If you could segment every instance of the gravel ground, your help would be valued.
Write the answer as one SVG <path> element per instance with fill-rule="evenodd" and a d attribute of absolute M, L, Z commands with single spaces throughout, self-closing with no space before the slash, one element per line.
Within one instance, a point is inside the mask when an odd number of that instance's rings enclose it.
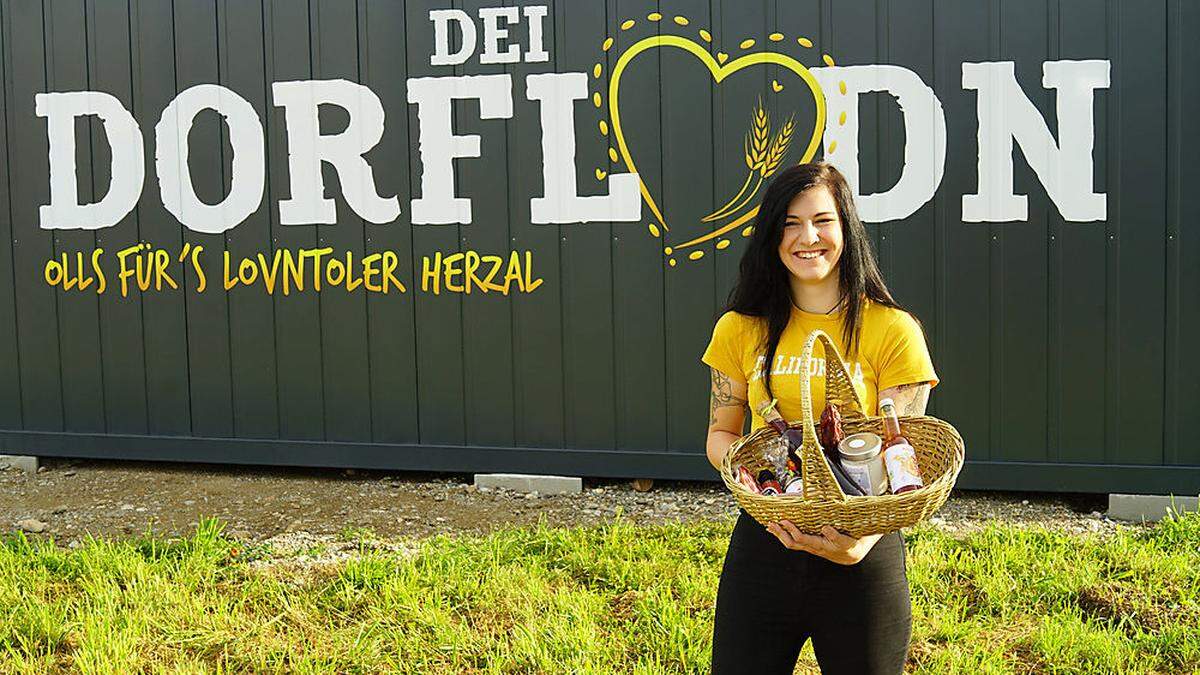
<path fill-rule="evenodd" d="M 14 470 L 0 472 L 0 532 L 22 530 L 69 546 L 78 544 L 87 534 L 117 539 L 150 531 L 161 536 L 190 535 L 201 516 L 215 516 L 227 523 L 226 533 L 246 542 L 269 542 L 276 549 L 308 549 L 321 544 L 372 541 L 385 548 L 438 533 L 485 533 L 499 527 L 535 524 L 541 519 L 556 525 L 595 525 L 618 515 L 639 524 L 733 518 L 737 509 L 732 496 L 717 482 L 656 481 L 648 492 L 635 491 L 629 481 L 585 479 L 583 493 L 553 496 L 475 489 L 470 475 L 90 460 L 46 459 L 39 474 L 28 476 Z M 1112 532 L 1118 524 L 1102 515 L 1106 495 L 957 491 L 931 522 L 951 532 L 975 529 L 994 519 L 1025 525 L 1043 525 L 1073 532 Z"/>

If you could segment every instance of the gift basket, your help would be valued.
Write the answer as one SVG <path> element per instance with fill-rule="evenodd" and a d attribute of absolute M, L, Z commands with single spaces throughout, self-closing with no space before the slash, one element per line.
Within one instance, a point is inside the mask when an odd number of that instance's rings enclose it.
<path fill-rule="evenodd" d="M 767 425 L 735 441 L 723 460 L 720 475 L 741 506 L 761 524 L 788 519 L 804 532 L 816 532 L 828 524 L 854 537 L 891 532 L 928 518 L 944 504 L 964 464 L 964 443 L 959 433 L 947 422 L 928 416 L 909 416 L 894 418 L 867 417 L 837 348 L 826 333 L 815 329 L 805 342 L 800 364 L 802 417 L 797 421 L 778 424 L 795 440 L 790 466 L 793 480 L 785 492 L 777 482 L 765 490 L 752 479 L 779 467 L 780 452 L 787 439 L 777 429 Z M 878 449 L 881 436 L 885 436 L 883 456 L 894 486 L 904 480 L 906 467 L 920 473 L 915 485 L 906 482 L 897 494 L 889 490 L 873 495 L 871 486 L 847 481 L 847 467 L 837 463 L 837 449 L 822 449 L 812 408 L 809 364 L 816 341 L 821 340 L 825 353 L 826 401 L 838 416 L 845 439 L 861 445 L 873 439 Z M 860 481 L 870 483 L 864 472 Z"/>

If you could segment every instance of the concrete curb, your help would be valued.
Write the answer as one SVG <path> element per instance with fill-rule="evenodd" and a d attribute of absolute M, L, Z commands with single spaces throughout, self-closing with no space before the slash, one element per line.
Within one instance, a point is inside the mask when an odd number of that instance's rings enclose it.
<path fill-rule="evenodd" d="M 577 494 L 582 492 L 582 479 L 577 477 L 519 474 L 474 474 L 474 485 L 478 488 L 499 489 L 499 488 L 528 493 L 536 492 L 542 494 Z"/>
<path fill-rule="evenodd" d="M 1177 513 L 1200 510 L 1200 496 L 1153 495 L 1110 494 L 1107 514 L 1110 518 L 1119 520 L 1156 522 L 1164 518 L 1171 508 Z"/>
<path fill-rule="evenodd" d="M 0 470 L 11 468 L 15 468 L 20 469 L 29 476 L 38 473 L 39 464 L 37 456 L 20 456 L 0 455 Z"/>

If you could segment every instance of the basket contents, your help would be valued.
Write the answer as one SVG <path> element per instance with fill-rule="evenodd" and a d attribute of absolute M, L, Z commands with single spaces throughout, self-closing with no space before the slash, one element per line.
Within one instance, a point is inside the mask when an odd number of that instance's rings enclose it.
<path fill-rule="evenodd" d="M 803 490 L 803 482 L 799 475 L 793 475 L 789 482 L 784 485 L 784 492 L 787 494 L 802 494 Z"/>
<path fill-rule="evenodd" d="M 887 493 L 889 485 L 881 454 L 882 440 L 877 434 L 869 432 L 860 432 L 848 436 L 839 443 L 838 449 L 842 464 L 847 473 L 870 495 L 877 496 Z"/>
<path fill-rule="evenodd" d="M 752 472 L 742 464 L 738 468 L 739 481 L 756 494 L 767 496 L 783 494 L 801 494 L 803 484 L 799 476 L 791 475 L 786 483 L 782 484 L 776 477 L 775 473 L 768 469 L 764 469 L 759 472 L 757 480 L 753 478 Z"/>
<path fill-rule="evenodd" d="M 775 408 L 777 400 L 773 399 L 760 408 L 760 414 L 767 423 L 780 434 L 787 444 L 788 465 L 784 470 L 798 479 L 798 454 L 803 441 L 803 430 L 790 427 Z M 843 492 L 848 495 L 863 496 L 867 494 L 861 486 L 845 471 L 838 457 L 835 444 L 832 452 L 826 451 L 825 459 Z M 834 405 L 830 404 L 826 410 L 827 414 L 822 416 L 822 434 L 824 438 L 827 430 L 829 439 L 844 437 L 839 416 Z M 765 460 L 774 464 L 773 455 L 779 445 L 775 444 L 763 452 Z M 784 492 L 798 492 L 801 486 L 797 485 L 795 490 Z M 785 485 L 789 485 L 789 481 L 784 481 Z M 828 411 L 833 407 L 833 413 Z"/>
<path fill-rule="evenodd" d="M 843 465 L 838 450 L 840 442 L 845 438 L 845 433 L 842 427 L 842 417 L 836 404 L 828 403 L 821 416 L 818 431 L 818 443 L 823 451 L 826 460 L 843 493 L 848 495 L 865 496 L 869 494 L 863 484 L 855 480 Z"/>
<path fill-rule="evenodd" d="M 820 445 L 831 459 L 836 459 L 837 449 L 845 436 L 842 426 L 842 417 L 836 404 L 828 403 L 820 418 L 818 433 Z"/>
<path fill-rule="evenodd" d="M 889 493 L 899 494 L 924 487 L 914 449 L 902 432 L 893 401 L 885 398 L 880 404 L 885 437 L 869 432 L 860 432 L 847 436 L 842 426 L 841 413 L 835 403 L 828 403 L 820 418 L 818 429 L 819 444 L 827 463 L 844 494 L 856 496 L 878 496 Z M 780 435 L 780 442 L 771 444 L 763 450 L 762 457 L 773 469 L 763 469 L 756 475 L 744 466 L 745 476 L 739 479 L 758 494 L 769 496 L 787 493 L 801 493 L 802 484 L 798 468 L 798 453 L 803 442 L 803 430 L 789 426 L 776 409 L 777 399 L 772 399 L 760 408 L 761 417 Z"/>
<path fill-rule="evenodd" d="M 770 480 L 778 483 L 782 493 L 792 493 L 799 492 L 802 484 L 799 470 L 796 465 L 788 455 L 788 449 L 784 443 L 776 443 L 766 448 L 763 453 L 763 457 L 774 469 L 765 469 L 758 474 L 759 486 L 765 488 L 765 481 Z M 764 494 L 768 493 L 764 489 Z"/>
<path fill-rule="evenodd" d="M 760 414 L 767 424 L 780 434 L 783 443 L 773 444 L 771 448 L 764 451 L 764 458 L 773 464 L 777 470 L 785 469 L 789 472 L 798 473 L 797 469 L 799 465 L 797 452 L 803 440 L 802 430 L 790 428 L 775 407 L 778 400 L 773 398 L 760 408 Z M 779 464 L 782 457 L 784 467 Z"/>
<path fill-rule="evenodd" d="M 758 475 L 758 483 L 761 489 L 761 494 L 767 496 L 783 494 L 783 488 L 771 470 L 767 469 L 762 469 Z"/>
<path fill-rule="evenodd" d="M 883 442 L 883 457 L 893 494 L 901 494 L 924 486 L 913 447 L 903 435 L 893 401 L 889 398 L 881 401 L 880 406 L 886 438 Z"/>
<path fill-rule="evenodd" d="M 738 481 L 748 489 L 756 494 L 760 494 L 763 492 L 751 472 L 744 466 L 739 466 L 737 472 Z"/>

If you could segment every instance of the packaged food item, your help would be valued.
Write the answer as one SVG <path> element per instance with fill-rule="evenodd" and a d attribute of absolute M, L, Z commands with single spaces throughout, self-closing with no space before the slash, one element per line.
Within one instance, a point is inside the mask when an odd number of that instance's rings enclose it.
<path fill-rule="evenodd" d="M 887 474 L 881 453 L 882 440 L 878 435 L 868 432 L 861 432 L 844 437 L 838 448 L 843 467 L 850 476 L 870 495 L 878 496 L 886 493 L 888 488 Z"/>
<path fill-rule="evenodd" d="M 924 486 L 914 448 L 903 435 L 894 403 L 891 398 L 880 400 L 880 412 L 883 418 L 885 436 L 882 446 L 882 453 L 891 489 L 894 494 L 901 494 Z"/>
<path fill-rule="evenodd" d="M 786 485 L 796 476 L 793 464 L 788 455 L 788 445 L 785 439 L 781 437 L 778 443 L 768 445 L 763 452 L 763 458 L 768 462 L 781 485 Z"/>
<path fill-rule="evenodd" d="M 762 469 L 758 475 L 758 483 L 761 488 L 761 493 L 765 496 L 778 495 L 783 493 L 783 488 L 772 471 L 768 469 Z"/>
<path fill-rule="evenodd" d="M 791 471 L 797 475 L 800 474 L 795 468 L 801 466 L 798 453 L 803 440 L 802 430 L 791 428 L 778 412 L 776 408 L 777 400 L 773 398 L 760 407 L 760 415 L 766 423 L 779 433 L 784 445 L 788 464 Z"/>
<path fill-rule="evenodd" d="M 754 493 L 761 495 L 762 491 L 754 477 L 749 470 L 745 466 L 739 465 L 737 472 L 738 481 Z"/>
<path fill-rule="evenodd" d="M 803 490 L 803 482 L 799 475 L 793 475 L 789 481 L 784 484 L 784 494 L 802 494 Z"/>
<path fill-rule="evenodd" d="M 840 442 L 844 439 L 845 434 L 842 428 L 842 420 L 837 405 L 833 403 L 828 403 L 821 415 L 818 427 L 819 441 L 826 454 L 835 459 Z"/>

